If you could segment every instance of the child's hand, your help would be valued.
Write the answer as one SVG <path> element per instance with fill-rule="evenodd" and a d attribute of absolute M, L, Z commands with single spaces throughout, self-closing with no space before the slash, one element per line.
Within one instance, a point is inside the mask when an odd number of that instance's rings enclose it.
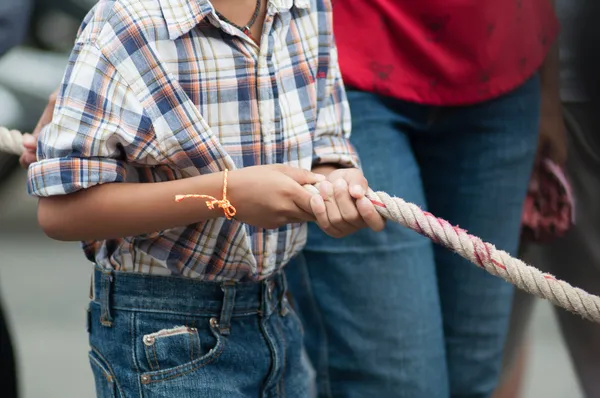
<path fill-rule="evenodd" d="M 313 197 L 311 204 L 312 210 L 321 229 L 329 235 L 338 238 L 346 236 L 362 228 L 368 227 L 375 231 L 381 231 L 385 225 L 385 221 L 378 213 L 371 202 L 364 196 L 368 190 L 368 183 L 360 169 L 352 168 L 350 169 L 337 169 L 330 172 L 327 176 L 327 180 L 319 184 L 319 190 L 322 197 Z"/>
<path fill-rule="evenodd" d="M 237 209 L 236 219 L 253 226 L 272 229 L 292 223 L 316 221 L 311 209 L 311 199 L 313 195 L 303 188 L 303 184 L 313 184 L 325 180 L 324 176 L 303 169 L 277 164 L 248 167 L 229 172 L 228 197 L 231 203 Z"/>

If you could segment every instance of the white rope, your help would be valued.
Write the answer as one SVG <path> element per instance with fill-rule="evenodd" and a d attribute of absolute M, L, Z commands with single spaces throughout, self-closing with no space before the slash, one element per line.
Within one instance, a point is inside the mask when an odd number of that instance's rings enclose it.
<path fill-rule="evenodd" d="M 501 250 L 496 249 L 494 245 L 485 242 L 448 222 L 422 210 L 417 206 L 396 197 L 392 197 L 386 193 L 370 191 L 367 196 L 374 204 L 379 213 L 386 219 L 396 222 L 429 238 L 435 242 L 455 252 L 467 260 L 523 290 L 538 297 L 549 300 L 554 304 L 594 322 L 600 323 L 600 297 L 588 293 L 537 269 L 531 266 Z M 22 134 L 18 131 L 0 127 L 0 151 L 8 152 L 19 156 L 24 151 Z M 318 194 L 318 190 L 313 186 L 305 186 L 309 191 Z"/>
<path fill-rule="evenodd" d="M 494 245 L 487 243 L 459 228 L 452 225 L 446 221 L 423 211 L 417 206 L 398 198 L 393 198 L 383 192 L 371 193 L 367 196 L 373 201 L 381 203 L 386 207 L 375 206 L 383 217 L 399 223 L 430 238 L 435 242 L 453 251 L 478 266 L 523 290 L 538 297 L 549 300 L 554 304 L 594 322 L 600 323 L 600 297 L 588 293 L 537 269 L 510 255 L 504 251 L 496 249 Z"/>
<path fill-rule="evenodd" d="M 554 304 L 596 323 L 600 323 L 600 297 L 588 293 L 537 269 L 510 255 L 504 251 L 496 249 L 494 245 L 487 243 L 456 226 L 452 226 L 449 222 L 424 211 L 415 204 L 409 203 L 400 198 L 392 197 L 386 193 L 369 191 L 367 196 L 375 206 L 380 215 L 386 219 L 396 222 L 426 237 L 461 256 L 476 265 L 529 293 L 541 298 L 549 300 Z M 315 194 L 319 194 L 318 189 L 311 185 L 305 185 L 306 189 Z"/>
<path fill-rule="evenodd" d="M 24 150 L 23 142 L 22 133 L 16 130 L 10 130 L 4 127 L 0 127 L 0 151 L 7 152 L 16 155 L 21 155 Z"/>

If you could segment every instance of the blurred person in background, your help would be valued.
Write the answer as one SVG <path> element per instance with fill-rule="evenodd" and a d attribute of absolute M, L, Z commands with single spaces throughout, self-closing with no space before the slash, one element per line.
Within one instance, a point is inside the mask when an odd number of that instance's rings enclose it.
<path fill-rule="evenodd" d="M 560 90 L 568 140 L 568 160 L 566 164 L 566 172 L 572 184 L 576 216 L 574 225 L 566 235 L 555 240 L 550 244 L 524 244 L 526 260 L 533 265 L 593 294 L 600 295 L 600 119 L 598 73 L 600 69 L 597 44 L 600 37 L 597 19 L 600 15 L 600 7 L 597 0 L 556 0 L 556 9 L 562 28 L 560 39 Z M 553 307 L 565 342 L 574 365 L 579 382 L 586 397 L 600 397 L 600 326 L 559 308 Z M 526 332 L 535 298 L 517 290 L 514 302 L 509 334 L 504 360 L 503 381 L 497 393 L 497 398 L 514 398 L 519 396 L 523 379 L 527 352 L 526 346 L 527 340 Z"/>
<path fill-rule="evenodd" d="M 339 1 L 334 4 L 334 21 L 343 77 L 347 86 L 353 121 L 352 140 L 363 162 L 365 175 L 373 187 L 412 202 L 513 254 L 517 251 L 522 207 L 539 140 L 540 153 L 562 164 L 565 158 L 558 92 L 557 51 L 550 51 L 559 29 L 550 0 L 465 2 L 456 0 L 394 1 Z M 310 225 L 306 249 L 286 271 L 305 324 L 307 348 L 318 374 L 321 397 L 406 397 L 410 398 L 489 397 L 494 391 L 500 370 L 513 293 L 513 287 L 396 223 L 389 223 L 383 233 L 360 232 L 337 241 Z"/>
<path fill-rule="evenodd" d="M 31 0 L 0 0 L 0 56 L 4 55 L 8 50 L 17 45 L 23 40 L 27 31 L 31 10 Z"/>
<path fill-rule="evenodd" d="M 26 33 L 31 9 L 31 4 L 29 0 L 0 0 L 0 58 L 11 48 L 20 43 Z M 12 345 L 6 318 L 5 319 L 0 302 L 0 392 L 2 397 L 10 398 L 17 397 L 17 380 L 14 350 Z"/>

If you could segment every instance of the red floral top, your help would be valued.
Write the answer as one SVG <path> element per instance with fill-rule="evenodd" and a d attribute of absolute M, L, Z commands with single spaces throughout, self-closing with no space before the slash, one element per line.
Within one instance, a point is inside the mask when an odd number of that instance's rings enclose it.
<path fill-rule="evenodd" d="M 334 24 L 343 77 L 347 85 L 360 89 L 423 104 L 446 106 L 473 104 L 494 98 L 519 86 L 539 68 L 558 33 L 558 23 L 549 0 L 334 0 Z"/>

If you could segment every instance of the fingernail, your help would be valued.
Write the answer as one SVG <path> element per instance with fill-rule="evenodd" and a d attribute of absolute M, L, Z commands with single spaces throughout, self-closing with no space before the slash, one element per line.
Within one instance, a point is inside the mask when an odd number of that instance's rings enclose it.
<path fill-rule="evenodd" d="M 324 175 L 316 173 L 312 173 L 315 175 L 315 180 L 316 178 L 317 182 L 323 181 L 327 178 Z"/>
<path fill-rule="evenodd" d="M 350 192 L 352 195 L 361 197 L 365 195 L 365 191 L 362 186 L 358 185 L 354 185 L 350 188 Z"/>

